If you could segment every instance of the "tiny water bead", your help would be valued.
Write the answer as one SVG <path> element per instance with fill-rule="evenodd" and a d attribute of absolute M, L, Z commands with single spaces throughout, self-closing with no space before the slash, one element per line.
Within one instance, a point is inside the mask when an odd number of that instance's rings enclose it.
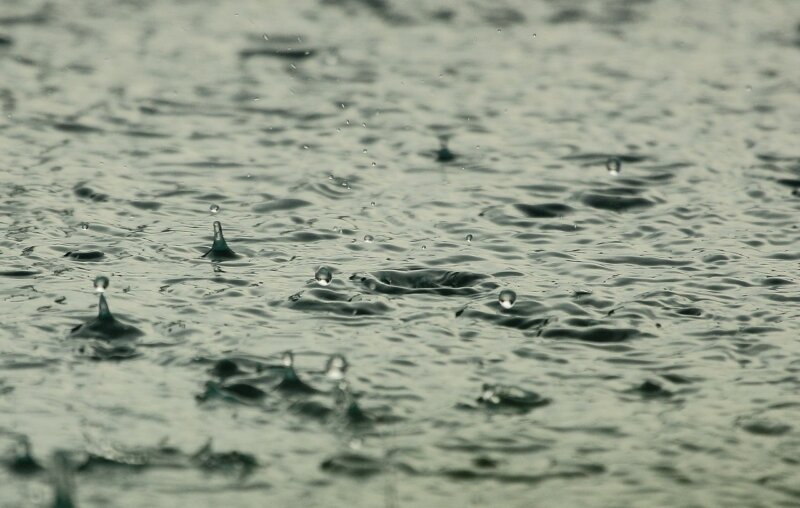
<path fill-rule="evenodd" d="M 293 367 L 294 361 L 294 357 L 292 352 L 291 351 L 287 351 L 282 354 L 281 362 L 284 367 L 289 368 Z"/>
<path fill-rule="evenodd" d="M 346 359 L 342 355 L 334 354 L 328 359 L 326 367 L 326 375 L 330 380 L 339 381 L 344 379 L 348 366 Z"/>
<path fill-rule="evenodd" d="M 371 235 L 365 235 L 363 240 L 367 243 L 371 243 L 374 241 L 374 237 Z"/>
<path fill-rule="evenodd" d="M 501 291 L 498 298 L 499 304 L 505 309 L 511 309 L 514 305 L 516 301 L 517 297 L 516 293 L 514 291 L 506 289 Z"/>
<path fill-rule="evenodd" d="M 465 239 L 467 243 L 471 243 L 473 240 L 473 235 L 471 234 L 467 234 L 465 238 Z"/>
<path fill-rule="evenodd" d="M 616 176 L 620 174 L 621 170 L 621 160 L 616 157 L 611 157 L 606 162 L 606 166 L 607 170 L 612 176 Z"/>
<path fill-rule="evenodd" d="M 80 228 L 83 230 L 88 230 L 90 226 L 89 225 L 87 222 L 83 222 L 80 224 Z"/>
<path fill-rule="evenodd" d="M 213 204 L 209 207 L 209 209 L 211 214 L 216 214 L 220 212 L 220 208 L 219 205 Z"/>
<path fill-rule="evenodd" d="M 97 276 L 94 281 L 94 288 L 96 292 L 101 293 L 105 292 L 109 285 L 109 281 L 108 277 L 102 276 Z"/>
<path fill-rule="evenodd" d="M 332 272 L 328 267 L 322 266 L 317 270 L 315 274 L 315 278 L 318 284 L 322 286 L 327 286 L 331 283 L 332 279 Z"/>

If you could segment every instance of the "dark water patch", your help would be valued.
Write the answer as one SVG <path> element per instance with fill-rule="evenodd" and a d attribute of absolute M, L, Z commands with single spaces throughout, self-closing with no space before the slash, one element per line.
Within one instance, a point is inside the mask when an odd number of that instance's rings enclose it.
<path fill-rule="evenodd" d="M 391 311 L 390 307 L 381 301 L 362 301 L 354 295 L 345 295 L 334 290 L 317 288 L 309 291 L 298 293 L 289 298 L 289 307 L 295 310 L 314 312 L 323 312 L 348 317 L 374 316 L 386 314 Z"/>
<path fill-rule="evenodd" d="M 44 24 L 50 21 L 53 7 L 52 4 L 46 3 L 36 11 L 30 13 L 0 16 L 0 26 L 10 26 L 30 24 L 35 25 Z"/>
<path fill-rule="evenodd" d="M 163 205 L 162 203 L 154 201 L 131 201 L 130 204 L 137 209 L 154 211 L 160 209 Z"/>
<path fill-rule="evenodd" d="M 247 48 L 239 51 L 239 57 L 243 59 L 249 59 L 255 57 L 263 57 L 276 58 L 290 60 L 301 60 L 309 58 L 316 54 L 317 50 L 310 48 Z"/>
<path fill-rule="evenodd" d="M 535 218 L 555 218 L 562 217 L 567 214 L 571 213 L 573 209 L 567 205 L 559 203 L 550 203 L 546 204 L 533 205 L 519 204 L 513 205 L 519 210 L 528 217 Z"/>
<path fill-rule="evenodd" d="M 214 473 L 221 473 L 243 477 L 250 475 L 259 465 L 255 457 L 251 454 L 237 451 L 221 452 L 216 452 L 212 450 L 211 440 L 206 445 L 193 455 L 191 459 L 193 464 L 204 471 Z"/>
<path fill-rule="evenodd" d="M 14 41 L 10 36 L 4 34 L 0 34 L 0 47 L 8 47 L 13 45 Z"/>
<path fill-rule="evenodd" d="M 647 380 L 639 385 L 629 390 L 629 393 L 637 394 L 646 399 L 664 398 L 668 398 L 672 397 L 673 393 L 663 387 L 658 382 Z"/>
<path fill-rule="evenodd" d="M 0 277 L 21 278 L 32 277 L 39 274 L 41 272 L 30 270 L 10 270 L 6 271 L 0 271 Z"/>
<path fill-rule="evenodd" d="M 110 311 L 104 295 L 101 294 L 99 298 L 98 311 L 97 317 L 74 327 L 70 333 L 70 337 L 89 339 L 96 339 L 104 341 L 123 339 L 134 339 L 144 335 L 141 331 L 132 325 L 128 325 L 114 317 Z"/>
<path fill-rule="evenodd" d="M 692 263 L 689 261 L 676 260 L 641 256 L 617 256 L 610 258 L 603 258 L 598 260 L 599 262 L 613 264 L 626 264 L 650 267 L 657 267 L 661 266 L 672 267 L 678 267 L 687 266 Z"/>
<path fill-rule="evenodd" d="M 650 337 L 651 335 L 632 328 L 612 328 L 605 326 L 594 326 L 585 328 L 559 328 L 551 327 L 544 330 L 542 336 L 546 338 L 560 339 L 564 338 L 577 340 L 594 343 L 607 343 L 626 342 L 637 338 Z"/>
<path fill-rule="evenodd" d="M 54 128 L 60 131 L 68 133 L 77 134 L 95 134 L 104 132 L 103 129 L 83 124 L 71 122 L 58 122 L 53 125 Z"/>
<path fill-rule="evenodd" d="M 776 277 L 770 277 L 762 280 L 762 285 L 770 287 L 777 287 L 782 286 L 789 285 L 793 284 L 793 281 L 784 278 Z"/>
<path fill-rule="evenodd" d="M 539 474 L 487 472 L 483 470 L 457 469 L 445 469 L 439 472 L 439 474 L 449 479 L 459 481 L 484 481 L 488 480 L 503 484 L 520 484 L 535 485 L 545 481 L 554 480 L 564 480 L 584 478 L 604 473 L 606 468 L 599 464 L 588 464 L 572 469 Z"/>
<path fill-rule="evenodd" d="M 104 252 L 96 251 L 69 251 L 62 256 L 77 261 L 98 261 L 102 260 L 105 256 Z"/>
<path fill-rule="evenodd" d="M 106 202 L 110 197 L 106 194 L 96 192 L 92 189 L 83 185 L 84 184 L 77 184 L 73 189 L 74 194 L 80 198 L 87 199 L 96 202 Z"/>
<path fill-rule="evenodd" d="M 371 292 L 393 295 L 416 294 L 436 294 L 444 296 L 473 295 L 480 292 L 482 288 L 474 287 L 485 280 L 487 276 L 482 274 L 421 268 L 411 268 L 407 270 L 386 270 L 364 275 L 355 274 L 349 279 L 360 283 Z"/>
<path fill-rule="evenodd" d="M 586 205 L 594 208 L 618 212 L 623 212 L 652 207 L 655 203 L 645 198 L 637 197 L 630 197 L 617 195 L 596 193 L 585 193 L 582 198 L 582 202 Z"/>
<path fill-rule="evenodd" d="M 509 412 L 517 414 L 524 414 L 529 412 L 536 408 L 548 405 L 552 402 L 551 399 L 542 396 L 534 392 L 525 390 L 514 386 L 491 384 L 484 384 L 477 400 L 478 404 L 492 411 L 503 412 Z"/>
<path fill-rule="evenodd" d="M 19 436 L 16 440 L 15 447 L 11 452 L 10 457 L 4 458 L 2 461 L 8 470 L 13 474 L 23 476 L 31 476 L 43 472 L 45 468 L 35 459 L 32 453 L 30 442 L 28 438 L 24 436 Z"/>
<path fill-rule="evenodd" d="M 257 213 L 268 213 L 292 210 L 311 205 L 311 203 L 307 201 L 299 199 L 288 198 L 284 199 L 278 199 L 262 204 L 253 206 L 253 211 Z"/>
<path fill-rule="evenodd" d="M 688 316 L 697 317 L 701 316 L 703 312 L 700 308 L 694 307 L 686 307 L 677 310 L 676 313 L 683 316 Z"/>

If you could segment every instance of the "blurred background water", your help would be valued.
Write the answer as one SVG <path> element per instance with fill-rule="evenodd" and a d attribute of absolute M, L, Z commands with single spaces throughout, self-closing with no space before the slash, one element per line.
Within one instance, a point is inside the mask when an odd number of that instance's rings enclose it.
<path fill-rule="evenodd" d="M 800 502 L 800 320 L 798 213 L 800 209 L 800 3 L 788 0 L 406 1 L 373 0 L 223 1 L 88 0 L 41 2 L 3 0 L 0 4 L 0 462 L 1 507 L 55 506 L 388 506 L 798 506 Z M 107 275 L 111 321 L 98 316 L 94 277 Z M 234 260 L 211 250 L 214 220 L 221 223 Z"/>

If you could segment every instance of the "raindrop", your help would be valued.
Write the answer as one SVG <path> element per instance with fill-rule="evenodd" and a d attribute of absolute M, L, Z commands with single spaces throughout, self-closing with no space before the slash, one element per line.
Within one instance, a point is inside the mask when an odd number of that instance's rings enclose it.
<path fill-rule="evenodd" d="M 606 162 L 606 167 L 608 171 L 612 176 L 616 176 L 620 174 L 621 168 L 621 163 L 620 159 L 616 157 L 611 157 Z"/>
<path fill-rule="evenodd" d="M 374 161 L 371 163 L 373 167 L 377 165 L 378 164 Z"/>
<path fill-rule="evenodd" d="M 363 122 L 362 125 L 363 128 L 366 128 L 367 126 L 365 122 Z"/>
<path fill-rule="evenodd" d="M 328 359 L 326 367 L 326 375 L 330 380 L 339 381 L 344 379 L 348 366 L 346 359 L 342 355 L 334 354 Z"/>
<path fill-rule="evenodd" d="M 89 224 L 86 222 L 84 222 L 80 224 L 81 229 L 84 230 L 88 230 L 89 228 Z"/>
<path fill-rule="evenodd" d="M 497 32 L 499 33 L 503 31 L 502 30 L 501 28 L 497 28 Z"/>
<path fill-rule="evenodd" d="M 281 362 L 284 367 L 289 368 L 293 367 L 293 353 L 290 351 L 286 351 L 288 352 L 283 353 Z"/>
<path fill-rule="evenodd" d="M 374 237 L 371 235 L 365 235 L 364 238 L 364 242 L 368 243 L 372 243 L 374 241 Z"/>
<path fill-rule="evenodd" d="M 533 38 L 535 39 L 537 35 L 535 34 L 537 33 L 533 33 L 532 35 L 532 39 Z"/>
<path fill-rule="evenodd" d="M 363 150 L 362 148 L 362 153 L 366 154 L 368 152 L 366 148 L 364 148 Z"/>
<path fill-rule="evenodd" d="M 370 205 L 373 207 L 375 207 L 376 206 L 376 202 L 375 201 L 371 201 Z"/>
<path fill-rule="evenodd" d="M 500 292 L 498 299 L 499 303 L 504 309 L 508 309 L 512 308 L 515 303 L 517 296 L 515 292 L 507 289 Z"/>
<path fill-rule="evenodd" d="M 473 239 L 473 235 L 471 234 L 467 234 L 465 238 L 468 243 L 471 243 Z"/>
<path fill-rule="evenodd" d="M 213 204 L 209 207 L 209 209 L 212 214 L 216 214 L 219 213 L 220 209 L 219 205 Z"/>
<path fill-rule="evenodd" d="M 95 291 L 99 293 L 103 293 L 108 287 L 109 283 L 109 279 L 104 276 L 97 276 L 94 281 L 94 285 Z"/>
<path fill-rule="evenodd" d="M 318 284 L 322 286 L 327 286 L 331 283 L 332 279 L 332 272 L 328 267 L 322 266 L 317 270 L 315 274 L 315 278 Z"/>
<path fill-rule="evenodd" d="M 265 41 L 269 41 L 269 38 L 267 34 L 263 34 L 263 39 L 264 37 Z"/>

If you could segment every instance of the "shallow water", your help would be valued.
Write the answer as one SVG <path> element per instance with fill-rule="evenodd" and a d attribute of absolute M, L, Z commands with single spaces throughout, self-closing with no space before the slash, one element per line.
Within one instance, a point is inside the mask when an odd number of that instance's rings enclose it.
<path fill-rule="evenodd" d="M 0 500 L 3 507 L 54 506 L 54 487 L 81 506 L 468 506 L 797 506 L 800 502 L 800 319 L 798 286 L 800 183 L 798 88 L 800 81 L 800 5 L 790 1 L 405 2 L 382 0 L 301 0 L 279 9 L 256 2 L 81 1 L 41 3 L 7 0 L 0 4 L 0 301 Z M 70 330 L 97 316 L 96 275 L 108 275 L 107 305 L 126 333 L 106 339 Z M 235 260 L 207 256 L 219 220 Z M 335 353 L 347 358 L 347 373 L 325 376 L 327 359 Z M 503 289 L 517 294 L 509 310 L 497 300 Z M 329 268 L 330 285 L 314 279 L 319 267 Z M 287 349 L 294 352 L 293 372 L 282 364 Z"/>

